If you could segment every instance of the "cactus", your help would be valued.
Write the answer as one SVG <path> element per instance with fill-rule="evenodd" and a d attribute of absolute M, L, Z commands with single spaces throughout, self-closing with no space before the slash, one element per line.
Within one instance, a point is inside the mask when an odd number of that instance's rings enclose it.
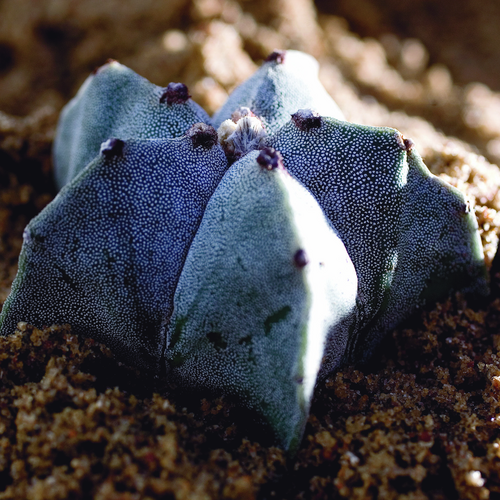
<path fill-rule="evenodd" d="M 206 388 L 238 396 L 248 408 L 254 409 L 275 431 L 279 443 L 286 449 L 294 450 L 298 447 L 306 419 L 327 336 L 334 337 L 339 355 L 344 351 L 356 303 L 357 281 L 355 270 L 342 242 L 309 192 L 284 170 L 276 151 L 269 148 L 259 152 L 253 151 L 231 167 L 212 196 L 183 268 L 174 299 L 175 309 L 168 328 L 166 354 L 173 376 L 182 386 Z"/>
<path fill-rule="evenodd" d="M 356 269 L 359 283 L 357 325 L 351 336 L 346 356 L 351 361 L 358 361 L 366 358 L 383 335 L 428 300 L 433 301 L 446 296 L 452 290 L 483 294 L 487 287 L 482 248 L 476 221 L 463 194 L 431 174 L 423 163 L 412 142 L 393 129 L 362 126 L 319 116 L 307 110 L 300 110 L 277 133 L 267 138 L 267 143 L 281 152 L 285 166 L 316 198 L 343 241 Z M 322 371 L 325 375 L 336 367 L 337 355 L 328 349 Z"/>
<path fill-rule="evenodd" d="M 17 275 L 10 294 L 3 308 L 0 320 L 2 334 L 12 333 L 21 318 L 34 325 L 50 325 L 54 323 L 70 323 L 74 331 L 105 342 L 124 360 L 146 369 L 158 370 L 163 348 L 165 323 L 172 311 L 173 295 L 189 245 L 197 229 L 209 198 L 225 172 L 227 165 L 223 150 L 216 143 L 216 131 L 211 127 L 204 125 L 201 129 L 194 126 L 185 138 L 164 140 L 128 140 L 112 139 L 103 144 L 100 155 L 72 182 L 63 189 L 48 207 L 29 223 L 24 232 L 24 241 Z"/>
<path fill-rule="evenodd" d="M 273 133 L 290 120 L 290 115 L 301 109 L 309 108 L 323 115 L 340 119 L 344 119 L 342 112 L 318 80 L 318 63 L 312 56 L 296 51 L 276 51 L 270 54 L 260 69 L 244 83 L 235 89 L 221 109 L 214 115 L 213 120 L 214 125 L 217 129 L 224 121 L 231 118 L 234 112 L 243 107 L 249 108 L 263 123 L 268 133 Z"/>
<path fill-rule="evenodd" d="M 26 227 L 18 274 L 0 316 L 0 334 L 10 334 L 19 320 L 39 326 L 69 322 L 74 330 L 106 342 L 122 359 L 158 374 L 163 366 L 181 385 L 233 395 L 271 426 L 279 445 L 292 451 L 297 448 L 304 428 L 316 378 L 328 374 L 342 363 L 365 359 L 385 333 L 426 302 L 443 298 L 453 290 L 487 294 L 486 275 L 476 221 L 462 194 L 429 173 L 411 142 L 394 129 L 358 126 L 344 121 L 338 108 L 316 78 L 317 64 L 310 56 L 292 51 L 273 53 L 258 72 L 236 90 L 212 120 L 189 97 L 186 86 L 172 83 L 165 89 L 154 86 L 117 62 L 109 63 L 90 78 L 62 113 L 53 152 L 57 183 L 64 187 L 54 201 Z"/>
<path fill-rule="evenodd" d="M 194 124 L 200 122 L 210 124 L 210 117 L 201 107 L 191 100 L 186 85 L 172 82 L 166 89 L 156 86 L 126 67 L 115 61 L 110 61 L 88 77 L 77 94 L 67 105 L 61 114 L 54 143 L 53 155 L 56 184 L 59 189 L 76 177 L 97 155 L 103 142 L 112 137 L 124 140 L 131 139 L 168 139 L 181 137 Z"/>

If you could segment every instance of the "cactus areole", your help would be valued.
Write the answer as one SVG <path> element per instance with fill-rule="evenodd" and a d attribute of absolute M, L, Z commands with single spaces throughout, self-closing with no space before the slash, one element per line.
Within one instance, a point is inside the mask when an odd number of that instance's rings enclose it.
<path fill-rule="evenodd" d="M 343 363 L 366 359 L 384 334 L 425 303 L 446 297 L 452 291 L 487 294 L 486 272 L 476 221 L 462 193 L 428 172 L 412 142 L 393 129 L 349 124 L 317 78 L 318 64 L 311 56 L 295 51 L 275 51 L 249 80 L 238 87 L 212 119 L 192 100 L 185 84 L 173 83 L 161 89 L 113 60 L 92 74 L 61 114 L 54 146 L 55 178 L 61 192 L 26 228 L 17 277 L 0 316 L 0 333 L 10 335 L 20 320 L 38 326 L 69 323 L 75 331 L 107 343 L 122 360 L 157 374 L 163 367 L 179 386 L 235 397 L 270 427 L 278 444 L 293 454 L 300 444 L 317 378 L 326 376 Z"/>

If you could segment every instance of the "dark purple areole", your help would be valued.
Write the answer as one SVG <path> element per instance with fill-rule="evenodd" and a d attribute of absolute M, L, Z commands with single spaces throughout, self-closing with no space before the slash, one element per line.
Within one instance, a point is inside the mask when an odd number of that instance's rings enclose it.
<path fill-rule="evenodd" d="M 125 142 L 117 138 L 109 138 L 106 142 L 102 144 L 100 151 L 103 156 L 108 160 L 115 158 L 119 158 L 123 157 Z"/>
<path fill-rule="evenodd" d="M 211 149 L 218 141 L 218 137 L 217 132 L 212 126 L 200 122 L 195 124 L 187 131 L 187 135 L 191 140 L 193 148 L 200 147 L 200 146 L 207 150 Z"/>
<path fill-rule="evenodd" d="M 170 82 L 160 97 L 160 103 L 166 103 L 167 105 L 178 104 L 184 104 L 191 97 L 189 94 L 188 87 L 182 83 L 178 83 Z"/>
<path fill-rule="evenodd" d="M 403 150 L 407 152 L 409 152 L 413 149 L 414 145 L 414 143 L 411 139 L 407 138 L 404 137 L 401 133 L 397 132 L 396 135 L 396 140 L 399 147 Z"/>
<path fill-rule="evenodd" d="M 273 170 L 280 167 L 283 168 L 282 157 L 278 151 L 271 147 L 266 147 L 260 152 L 257 158 L 257 162 L 263 169 L 268 170 Z"/>
<path fill-rule="evenodd" d="M 265 62 L 275 62 L 278 64 L 283 64 L 285 60 L 286 52 L 287 51 L 281 50 L 275 50 L 270 54 L 266 57 Z"/>
<path fill-rule="evenodd" d="M 303 132 L 307 132 L 311 130 L 316 128 L 320 128 L 322 123 L 322 119 L 320 115 L 316 112 L 312 110 L 308 109 L 301 109 L 292 115 L 292 119 L 297 128 Z"/>
<path fill-rule="evenodd" d="M 301 249 L 300 249 L 295 252 L 294 257 L 294 264 L 297 268 L 301 269 L 305 267 L 309 262 L 309 260 L 305 250 Z"/>

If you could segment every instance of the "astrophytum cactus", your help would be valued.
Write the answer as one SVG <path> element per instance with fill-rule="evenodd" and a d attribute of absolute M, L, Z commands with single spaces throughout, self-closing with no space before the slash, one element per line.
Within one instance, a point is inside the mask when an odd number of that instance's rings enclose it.
<path fill-rule="evenodd" d="M 309 405 L 328 334 L 336 344 L 339 352 L 344 349 L 356 301 L 357 284 L 356 273 L 342 242 L 309 192 L 285 171 L 278 152 L 267 147 L 259 153 L 252 151 L 231 167 L 211 197 L 183 268 L 174 299 L 175 310 L 168 327 L 166 355 L 174 377 L 189 386 L 218 390 L 239 396 L 249 408 L 255 408 L 270 423 L 283 447 L 296 448 L 308 413 Z"/>
<path fill-rule="evenodd" d="M 201 107 L 191 100 L 186 85 L 171 83 L 166 89 L 156 86 L 126 67 L 115 61 L 109 61 L 85 81 L 75 98 L 63 109 L 54 143 L 55 180 L 59 189 L 75 177 L 98 155 L 101 143 L 112 137 L 143 139 L 169 139 L 183 136 L 192 124 L 199 122 L 210 123 L 210 117 Z"/>
<path fill-rule="evenodd" d="M 374 346 L 386 332 L 412 313 L 417 305 L 444 298 L 451 290 L 487 294 L 483 252 L 475 217 L 468 203 L 459 191 L 431 174 L 416 151 L 412 142 L 393 129 L 362 126 L 318 116 L 310 111 L 299 111 L 275 134 L 267 139 L 267 143 L 281 152 L 284 163 L 291 174 L 306 186 L 319 202 L 326 215 L 339 234 L 356 269 L 359 282 L 355 326 L 351 332 L 344 357 L 350 361 L 364 360 L 372 351 Z M 339 355 L 327 347 L 322 370 L 325 374 L 336 367 Z"/>
<path fill-rule="evenodd" d="M 366 359 L 382 336 L 423 304 L 440 299 L 455 290 L 486 295 L 486 274 L 476 220 L 462 193 L 430 174 L 411 142 L 394 129 L 359 126 L 344 121 L 341 112 L 317 79 L 317 63 L 309 56 L 293 51 L 273 53 L 254 76 L 237 88 L 212 120 L 190 98 L 186 86 L 173 83 L 163 90 L 113 61 L 92 74 L 61 115 L 54 147 L 55 179 L 62 189 L 53 202 L 26 227 L 17 277 L 0 316 L 1 334 L 11 334 L 20 320 L 39 326 L 69 322 L 74 331 L 106 342 L 121 359 L 155 373 L 165 370 L 178 386 L 235 397 L 271 428 L 279 445 L 293 452 L 299 446 L 316 380 L 344 363 Z"/>

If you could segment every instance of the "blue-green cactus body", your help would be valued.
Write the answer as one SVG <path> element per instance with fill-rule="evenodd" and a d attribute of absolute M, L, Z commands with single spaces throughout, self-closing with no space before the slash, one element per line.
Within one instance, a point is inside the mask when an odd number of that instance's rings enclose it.
<path fill-rule="evenodd" d="M 328 118 L 313 117 L 309 112 L 301 111 L 274 135 L 267 138 L 266 143 L 282 152 L 285 167 L 310 190 L 341 237 L 356 269 L 359 284 L 356 328 L 351 333 L 347 355 L 352 361 L 366 358 L 371 353 L 373 346 L 387 331 L 409 315 L 428 298 L 434 300 L 444 297 L 453 290 L 487 293 L 483 253 L 474 214 L 470 212 L 462 193 L 430 174 L 411 144 L 394 129 L 361 126 Z M 325 374 L 334 369 L 338 355 L 328 348 L 323 370 Z"/>
<path fill-rule="evenodd" d="M 242 107 L 247 107 L 262 121 L 268 134 L 276 131 L 290 119 L 290 115 L 302 108 L 310 108 L 322 115 L 343 119 L 343 115 L 335 102 L 326 91 L 318 79 L 318 63 L 313 57 L 297 51 L 290 50 L 273 53 L 257 72 L 249 79 L 234 90 L 224 105 L 213 117 L 214 126 L 218 128 L 224 120 L 230 119 L 234 111 Z"/>
<path fill-rule="evenodd" d="M 210 119 L 207 113 L 187 96 L 187 88 L 176 89 L 174 83 L 169 96 L 166 89 L 156 86 L 130 69 L 113 60 L 100 68 L 84 82 L 77 95 L 70 101 L 61 114 L 54 144 L 54 161 L 56 182 L 59 188 L 69 182 L 97 156 L 101 143 L 111 137 L 124 140 L 131 139 L 177 138 L 183 136 L 192 125 L 199 122 L 210 124 Z"/>
<path fill-rule="evenodd" d="M 185 86 L 176 83 L 162 90 L 114 61 L 96 72 L 63 111 L 58 127 L 54 155 L 57 184 L 64 187 L 57 197 L 27 228 L 17 276 L 0 316 L 0 335 L 12 334 L 18 321 L 27 321 L 37 326 L 69 322 L 76 332 L 104 341 L 124 360 L 157 373 L 167 360 L 172 374 L 184 385 L 235 395 L 268 422 L 283 448 L 295 449 L 301 436 L 318 370 L 325 376 L 344 362 L 366 359 L 381 336 L 427 301 L 444 298 L 452 290 L 487 293 L 486 275 L 477 223 L 462 194 L 430 174 L 410 142 L 393 129 L 358 126 L 342 121 L 342 114 L 317 79 L 317 63 L 310 56 L 292 51 L 274 53 L 254 76 L 237 88 L 213 120 L 220 130 L 207 126 L 211 120 L 189 97 Z M 271 148 L 281 153 L 286 171 L 280 166 Z M 119 137 L 105 143 L 98 157 L 100 144 L 110 137 Z M 225 176 L 227 158 L 234 163 Z"/>
<path fill-rule="evenodd" d="M 488 294 L 487 274 L 484 264 L 484 256 L 476 218 L 463 194 L 458 190 L 430 173 L 416 150 L 412 149 L 407 155 L 408 172 L 405 185 L 402 190 L 403 200 L 396 251 L 397 261 L 389 290 L 380 313 L 372 320 L 369 331 L 359 339 L 355 354 L 360 359 L 366 358 L 372 350 L 373 342 L 378 340 L 382 334 L 395 326 L 411 314 L 417 306 L 445 299 L 451 292 L 457 291 L 485 296 Z"/>
<path fill-rule="evenodd" d="M 209 202 L 200 227 L 189 251 L 174 298 L 174 313 L 168 328 L 166 356 L 173 376 L 184 386 L 209 389 L 238 397 L 270 424 L 284 449 L 295 448 L 299 443 L 308 413 L 310 401 L 323 354 L 324 343 L 329 332 L 337 344 L 339 353 L 344 352 L 356 299 L 357 282 L 354 268 L 342 243 L 312 196 L 281 167 L 268 170 L 256 162 L 257 152 L 252 152 L 234 164 L 226 174 Z"/>
<path fill-rule="evenodd" d="M 105 342 L 121 357 L 141 367 L 157 371 L 164 344 L 164 325 L 171 313 L 174 290 L 190 243 L 197 229 L 208 201 L 227 168 L 225 156 L 218 144 L 207 150 L 201 146 L 194 148 L 190 137 L 168 140 L 132 140 L 103 149 L 103 153 L 76 179 L 62 190 L 49 206 L 27 226 L 16 280 L 0 317 L 1 334 L 12 334 L 18 321 L 26 321 L 37 326 L 69 323 L 75 331 Z"/>

